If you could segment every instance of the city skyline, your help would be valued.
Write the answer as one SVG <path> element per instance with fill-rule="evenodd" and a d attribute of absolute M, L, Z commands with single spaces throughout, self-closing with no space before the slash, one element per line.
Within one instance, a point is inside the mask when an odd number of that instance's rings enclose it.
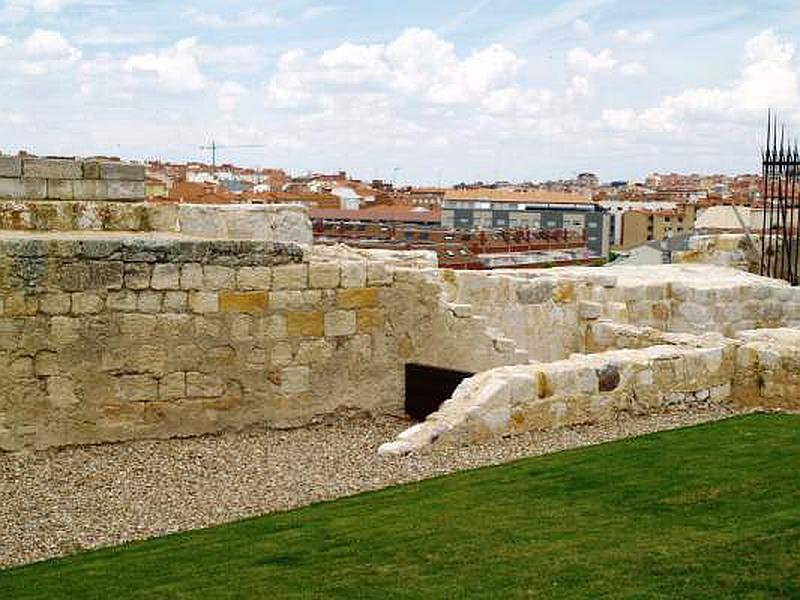
<path fill-rule="evenodd" d="M 0 103 L 0 149 L 10 153 L 23 148 L 39 154 L 114 154 L 133 159 L 211 160 L 199 147 L 208 143 L 265 145 L 264 149 L 222 150 L 217 160 L 249 166 L 284 168 L 292 172 L 346 170 L 364 178 L 396 179 L 398 183 L 431 184 L 478 180 L 566 179 L 582 171 L 596 171 L 603 180 L 640 179 L 648 172 L 757 172 L 767 108 L 772 107 L 789 123 L 800 121 L 800 88 L 795 29 L 800 22 L 800 8 L 781 1 L 741 5 L 719 2 L 674 2 L 664 8 L 623 0 L 581 0 L 531 3 L 508 0 L 436 3 L 406 2 L 403 12 L 367 2 L 201 2 L 172 4 L 110 0 L 7 0 L 0 4 L 0 56 L 6 92 Z"/>

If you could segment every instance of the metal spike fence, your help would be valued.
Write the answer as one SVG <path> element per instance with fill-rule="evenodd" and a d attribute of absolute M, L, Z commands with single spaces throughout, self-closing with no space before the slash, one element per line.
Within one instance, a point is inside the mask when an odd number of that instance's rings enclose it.
<path fill-rule="evenodd" d="M 800 283 L 800 202 L 800 154 L 796 140 L 792 145 L 786 136 L 786 132 L 784 126 L 779 127 L 776 119 L 770 114 L 768 118 L 767 135 L 767 142 L 762 153 L 763 179 L 764 183 L 760 273 L 766 276 L 785 280 L 796 286 Z"/>

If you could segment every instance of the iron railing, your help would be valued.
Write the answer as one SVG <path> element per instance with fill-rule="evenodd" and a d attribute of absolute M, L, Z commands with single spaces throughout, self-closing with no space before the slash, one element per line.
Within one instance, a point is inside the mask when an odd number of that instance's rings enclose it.
<path fill-rule="evenodd" d="M 794 286 L 800 283 L 800 213 L 800 154 L 796 140 L 793 144 L 787 138 L 784 126 L 779 127 L 776 119 L 771 113 L 768 117 L 767 142 L 762 153 L 763 181 L 764 186 L 761 237 L 760 273 L 765 276 L 787 280 Z"/>

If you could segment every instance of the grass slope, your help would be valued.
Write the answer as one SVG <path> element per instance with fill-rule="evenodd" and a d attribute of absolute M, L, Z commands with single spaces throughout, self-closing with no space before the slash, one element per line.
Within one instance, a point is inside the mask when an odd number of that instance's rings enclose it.
<path fill-rule="evenodd" d="M 464 473 L 220 527 L 75 556 L 0 573 L 0 598 L 532 598 L 800 598 L 800 416 L 758 415 L 522 461 L 510 465 Z"/>

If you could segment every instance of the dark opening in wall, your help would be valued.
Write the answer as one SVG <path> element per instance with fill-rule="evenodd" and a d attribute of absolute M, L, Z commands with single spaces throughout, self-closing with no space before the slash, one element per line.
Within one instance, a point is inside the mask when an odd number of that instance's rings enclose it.
<path fill-rule="evenodd" d="M 405 381 L 406 385 L 405 404 L 405 412 L 411 417 L 418 421 L 423 421 L 429 415 L 437 411 L 443 402 L 449 399 L 454 391 L 464 379 L 473 376 L 469 373 L 410 364 L 405 366 Z"/>

